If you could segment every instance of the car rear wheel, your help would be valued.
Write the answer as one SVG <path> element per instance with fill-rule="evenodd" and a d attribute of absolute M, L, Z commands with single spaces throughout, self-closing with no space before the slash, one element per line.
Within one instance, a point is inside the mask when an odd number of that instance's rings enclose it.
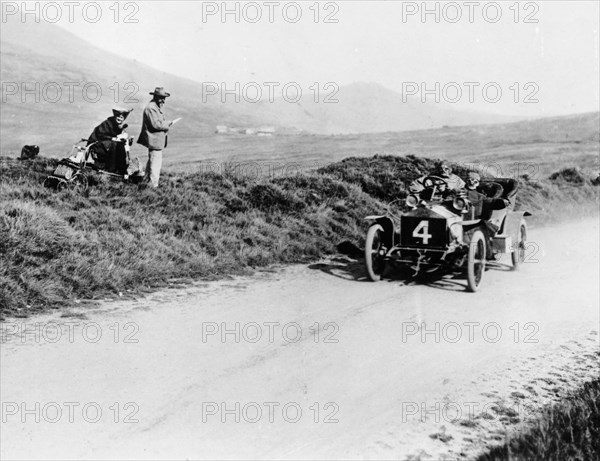
<path fill-rule="evenodd" d="M 511 267 L 514 271 L 518 270 L 525 259 L 527 231 L 527 227 L 525 222 L 523 219 L 520 224 L 518 233 L 517 240 L 514 245 L 514 249 L 511 254 L 513 266 Z"/>
<path fill-rule="evenodd" d="M 385 268 L 385 261 L 384 232 L 382 226 L 378 224 L 373 224 L 368 230 L 365 245 L 365 264 L 368 276 L 371 281 L 380 281 Z"/>
<path fill-rule="evenodd" d="M 479 289 L 486 263 L 486 247 L 484 233 L 480 230 L 475 230 L 472 235 L 469 245 L 467 264 L 467 277 L 468 291 L 475 292 Z"/>
<path fill-rule="evenodd" d="M 55 188 L 56 186 L 56 182 L 53 177 L 48 177 L 44 180 L 43 185 L 43 187 L 48 188 Z"/>
<path fill-rule="evenodd" d="M 77 193 L 82 193 L 86 191 L 89 183 L 87 175 L 79 171 L 71 180 L 69 185 L 72 190 Z"/>
<path fill-rule="evenodd" d="M 68 188 L 68 184 L 65 180 L 59 179 L 57 181 L 56 188 L 55 186 L 56 191 L 63 191 Z"/>

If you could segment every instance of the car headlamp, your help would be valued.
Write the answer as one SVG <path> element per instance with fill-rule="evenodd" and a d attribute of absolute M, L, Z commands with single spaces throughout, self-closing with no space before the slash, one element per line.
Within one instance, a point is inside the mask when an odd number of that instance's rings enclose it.
<path fill-rule="evenodd" d="M 462 211 L 468 208 L 468 204 L 467 200 L 463 197 L 458 197 L 454 198 L 453 203 L 453 207 L 458 211 Z"/>
<path fill-rule="evenodd" d="M 419 201 L 419 199 L 416 195 L 412 194 L 411 194 L 406 197 L 406 205 L 412 208 L 414 208 L 418 205 Z"/>

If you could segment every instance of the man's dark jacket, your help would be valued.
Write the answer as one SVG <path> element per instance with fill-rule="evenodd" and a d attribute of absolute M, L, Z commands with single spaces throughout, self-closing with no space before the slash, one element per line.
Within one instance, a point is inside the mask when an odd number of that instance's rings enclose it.
<path fill-rule="evenodd" d="M 123 174 L 127 167 L 128 160 L 122 144 L 111 140 L 121 134 L 128 125 L 126 124 L 119 126 L 114 115 L 104 121 L 94 129 L 88 140 L 88 146 L 92 143 L 97 142 L 92 148 L 94 156 L 94 160 L 105 164 L 105 169 L 108 171 Z"/>
<path fill-rule="evenodd" d="M 88 139 L 88 145 L 93 142 L 100 141 L 111 141 L 112 138 L 117 136 L 121 134 L 127 126 L 126 124 L 119 126 L 114 116 L 111 116 L 104 121 L 94 129 L 92 133 Z"/>

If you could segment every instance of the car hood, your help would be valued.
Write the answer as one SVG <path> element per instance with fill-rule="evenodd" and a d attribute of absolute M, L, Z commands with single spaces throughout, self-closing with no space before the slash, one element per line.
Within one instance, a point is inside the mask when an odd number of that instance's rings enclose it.
<path fill-rule="evenodd" d="M 403 216 L 411 217 L 424 218 L 450 219 L 457 218 L 461 216 L 449 210 L 445 206 L 439 205 L 434 205 L 430 207 L 418 207 L 403 214 Z"/>

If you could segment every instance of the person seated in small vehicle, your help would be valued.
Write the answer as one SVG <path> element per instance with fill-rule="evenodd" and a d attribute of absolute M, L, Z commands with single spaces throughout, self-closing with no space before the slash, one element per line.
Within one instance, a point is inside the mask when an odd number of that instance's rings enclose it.
<path fill-rule="evenodd" d="M 441 161 L 436 165 L 435 176 L 438 176 L 447 182 L 447 189 L 442 185 L 443 190 L 439 191 L 443 193 L 457 192 L 461 190 L 465 187 L 465 182 L 458 176 L 452 173 L 452 169 L 447 161 Z M 409 187 L 410 193 L 419 194 L 425 189 L 424 180 L 431 175 L 425 175 L 414 180 Z"/>
<path fill-rule="evenodd" d="M 473 207 L 474 211 L 473 219 L 490 219 L 493 210 L 501 210 L 507 208 L 511 203 L 509 199 L 499 198 L 502 194 L 502 188 L 499 184 L 500 189 L 498 190 L 492 191 L 493 198 L 491 198 L 485 193 L 481 187 L 481 176 L 476 172 L 469 172 L 467 176 L 466 189 L 464 193 L 465 197 L 469 200 Z"/>
<path fill-rule="evenodd" d="M 127 155 L 127 150 L 125 144 L 128 140 L 124 135 L 124 131 L 127 127 L 125 120 L 129 114 L 133 109 L 129 109 L 113 108 L 113 116 L 108 118 L 95 128 L 88 139 L 88 145 L 96 143 L 92 148 L 93 157 L 95 161 L 105 164 L 104 170 L 119 174 L 126 174 L 128 162 Z"/>

